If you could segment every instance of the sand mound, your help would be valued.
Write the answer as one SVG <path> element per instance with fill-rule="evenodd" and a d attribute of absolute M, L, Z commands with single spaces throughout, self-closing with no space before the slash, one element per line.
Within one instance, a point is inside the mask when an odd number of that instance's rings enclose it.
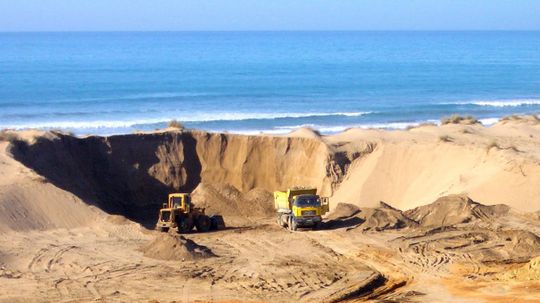
<path fill-rule="evenodd" d="M 511 254 L 517 254 L 527 256 L 534 256 L 540 254 L 540 237 L 533 233 L 528 231 L 522 230 L 506 230 L 502 231 L 497 231 L 498 236 L 505 241 L 511 246 Z"/>
<path fill-rule="evenodd" d="M 538 116 L 534 115 L 512 115 L 501 118 L 498 124 L 502 125 L 510 123 L 525 123 L 535 125 L 540 124 L 540 119 Z"/>
<path fill-rule="evenodd" d="M 449 117 L 445 117 L 441 119 L 441 124 L 443 125 L 450 124 L 469 125 L 480 124 L 480 121 L 475 118 L 472 116 L 465 116 L 453 115 Z"/>
<path fill-rule="evenodd" d="M 469 222 L 476 219 L 490 219 L 506 215 L 510 210 L 509 206 L 503 205 L 486 206 L 475 202 L 465 195 L 449 195 L 438 199 L 433 203 L 410 210 L 406 211 L 405 215 L 425 227 L 433 227 L 450 226 Z"/>
<path fill-rule="evenodd" d="M 145 257 L 170 261 L 191 260 L 213 257 L 216 255 L 208 248 L 197 244 L 193 241 L 182 236 L 177 236 L 164 233 L 157 236 L 148 244 L 141 249 Z"/>
<path fill-rule="evenodd" d="M 344 203 L 339 203 L 334 210 L 328 217 L 327 227 L 331 228 L 348 227 L 354 226 L 354 228 L 359 228 L 364 231 L 371 230 L 379 231 L 391 229 L 398 229 L 408 227 L 416 227 L 418 224 L 404 215 L 401 211 L 394 208 L 381 201 L 379 207 L 375 208 L 359 208 L 355 205 Z"/>
<path fill-rule="evenodd" d="M 362 208 L 361 212 L 357 215 L 365 222 L 359 227 L 365 230 L 373 230 L 380 231 L 390 229 L 398 229 L 408 227 L 416 227 L 418 224 L 409 218 L 404 215 L 402 211 L 394 208 L 383 202 L 380 202 L 380 206 L 377 208 Z"/>
<path fill-rule="evenodd" d="M 312 139 L 319 139 L 321 138 L 321 134 L 317 131 L 311 128 L 307 127 L 302 127 L 287 134 L 287 137 L 307 138 Z"/>
<path fill-rule="evenodd" d="M 338 204 L 334 209 L 327 217 L 328 220 L 333 220 L 346 218 L 351 217 L 355 215 L 360 212 L 360 208 L 355 205 L 346 203 L 338 203 Z"/>
<path fill-rule="evenodd" d="M 501 280 L 524 281 L 529 281 L 531 280 L 536 281 L 540 281 L 540 256 L 530 260 L 528 263 L 517 269 L 502 273 L 496 276 Z"/>

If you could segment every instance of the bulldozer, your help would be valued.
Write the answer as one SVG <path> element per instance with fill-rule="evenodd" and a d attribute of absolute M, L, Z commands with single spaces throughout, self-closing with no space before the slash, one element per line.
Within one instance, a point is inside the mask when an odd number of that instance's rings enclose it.
<path fill-rule="evenodd" d="M 290 230 L 294 231 L 300 228 L 311 227 L 309 228 L 315 229 L 319 227 L 322 222 L 322 216 L 329 211 L 329 203 L 328 198 L 317 195 L 317 188 L 293 188 L 286 191 L 278 191 L 274 192 L 274 198 L 275 208 L 277 212 L 277 224 L 283 227 L 286 227 Z"/>
<path fill-rule="evenodd" d="M 171 229 L 175 229 L 176 227 L 178 233 L 189 233 L 195 227 L 198 232 L 206 232 L 210 230 L 216 230 L 225 228 L 223 217 L 219 215 L 207 216 L 205 213 L 205 208 L 198 208 L 193 205 L 191 199 L 191 195 L 188 193 L 169 193 L 167 203 L 163 203 L 162 207 L 159 212 L 159 216 L 156 225 L 156 229 L 163 232 L 167 232 Z"/>

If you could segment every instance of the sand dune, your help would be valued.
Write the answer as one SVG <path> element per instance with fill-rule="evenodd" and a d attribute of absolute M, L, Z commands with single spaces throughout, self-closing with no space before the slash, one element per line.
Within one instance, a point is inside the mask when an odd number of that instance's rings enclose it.
<path fill-rule="evenodd" d="M 285 136 L 245 136 L 170 129 L 165 131 L 106 137 L 91 136 L 82 138 L 56 132 L 4 132 L 0 147 L 0 302 L 85 301 L 101 300 L 111 302 L 146 301 L 217 302 L 221 301 L 304 302 L 404 301 L 451 302 L 506 301 L 517 298 L 522 302 L 540 301 L 539 288 L 537 259 L 540 254 L 540 200 L 540 126 L 535 119 L 511 118 L 488 128 L 478 124 L 448 124 L 440 127 L 427 125 L 403 131 L 352 129 L 333 136 L 322 136 L 309 129 L 302 129 Z M 273 223 L 272 191 L 298 185 L 314 186 L 331 199 L 332 210 L 321 230 L 289 232 Z M 175 191 L 193 191 L 193 201 L 208 212 L 223 214 L 229 228 L 223 231 L 189 235 L 163 234 L 149 230 L 155 222 L 158 209 L 168 193 Z"/>

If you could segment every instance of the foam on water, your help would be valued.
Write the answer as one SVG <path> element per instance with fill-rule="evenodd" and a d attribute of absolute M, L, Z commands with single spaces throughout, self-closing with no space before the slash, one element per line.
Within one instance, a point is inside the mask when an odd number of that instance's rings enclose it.
<path fill-rule="evenodd" d="M 174 116 L 151 119 L 119 120 L 69 121 L 54 121 L 34 122 L 30 124 L 20 123 L 22 124 L 0 124 L 0 128 L 18 129 L 35 128 L 51 129 L 55 128 L 64 129 L 88 129 L 111 128 L 126 128 L 147 125 L 160 124 L 164 124 L 172 120 L 179 120 L 182 122 L 205 122 L 228 121 L 257 120 L 265 120 L 295 118 L 324 117 L 334 117 L 338 116 L 357 117 L 369 114 L 372 112 L 347 112 L 313 113 L 309 112 L 301 113 L 242 113 L 222 112 L 218 113 L 207 114 L 201 113 L 189 115 L 180 115 L 180 118 Z"/>
<path fill-rule="evenodd" d="M 480 101 L 482 100 L 474 101 L 468 101 L 449 103 L 445 103 L 443 104 L 464 105 L 470 105 L 490 107 L 512 107 L 531 106 L 540 105 L 540 99 L 517 99 L 513 100 L 490 100 Z"/>
<path fill-rule="evenodd" d="M 308 124 L 285 126 L 280 126 L 273 129 L 242 130 L 235 130 L 230 133 L 245 134 L 287 134 L 298 129 L 307 127 L 318 131 L 324 134 L 332 134 L 342 132 L 346 130 L 354 128 L 371 129 L 377 129 L 400 130 L 406 129 L 410 127 L 418 126 L 424 123 L 429 123 L 440 124 L 439 120 L 428 120 L 424 121 L 396 122 L 382 123 L 360 124 L 334 125 L 336 126 Z"/>
<path fill-rule="evenodd" d="M 499 122 L 500 118 L 485 118 L 483 119 L 479 119 L 479 120 L 482 124 L 486 126 L 490 126 L 498 122 Z"/>

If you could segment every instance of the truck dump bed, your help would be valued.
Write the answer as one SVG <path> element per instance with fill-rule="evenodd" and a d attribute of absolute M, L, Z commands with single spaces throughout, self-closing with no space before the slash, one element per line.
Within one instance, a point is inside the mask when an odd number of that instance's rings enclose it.
<path fill-rule="evenodd" d="M 290 189 L 286 191 L 278 191 L 274 192 L 274 196 L 275 208 L 278 212 L 281 211 L 289 211 L 291 208 L 292 197 L 299 195 L 316 195 L 316 188 L 306 188 L 304 189 Z"/>

